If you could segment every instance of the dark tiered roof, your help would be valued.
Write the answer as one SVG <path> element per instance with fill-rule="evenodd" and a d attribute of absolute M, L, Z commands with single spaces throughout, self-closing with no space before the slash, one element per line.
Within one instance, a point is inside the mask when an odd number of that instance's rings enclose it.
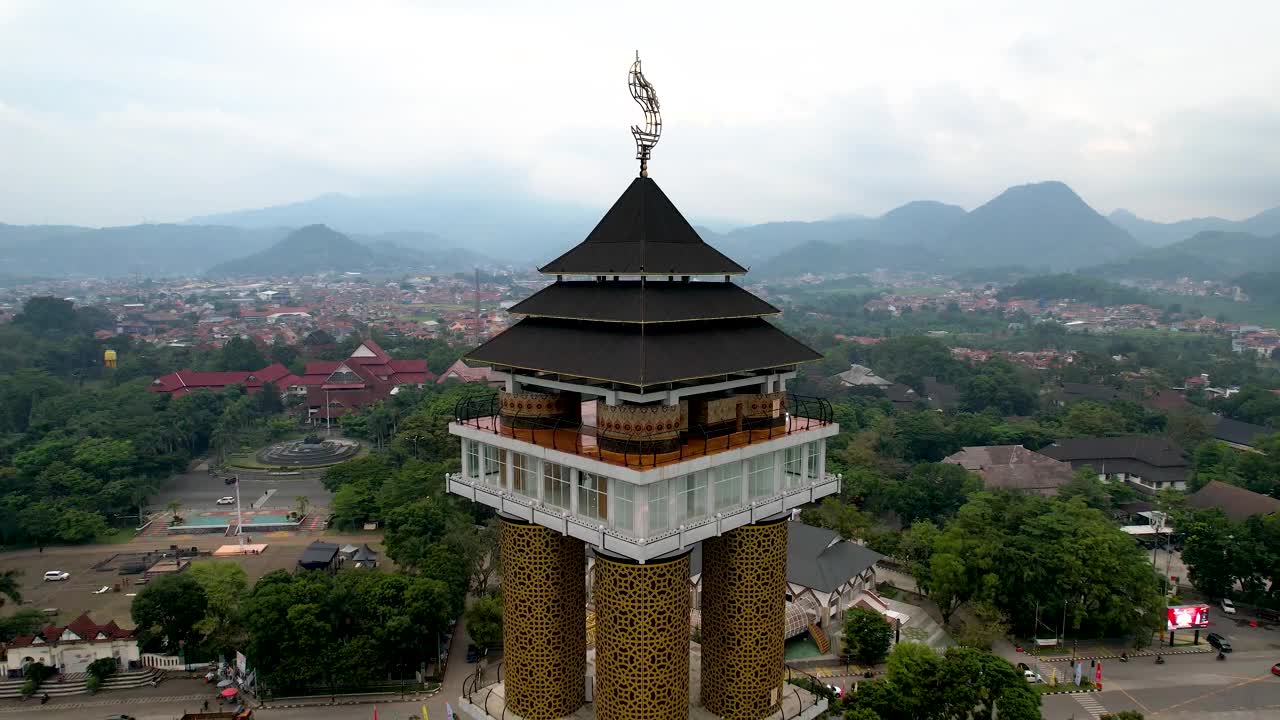
<path fill-rule="evenodd" d="M 546 274 L 595 276 L 596 280 L 558 281 L 509 309 L 511 313 L 526 317 L 468 354 L 465 359 L 499 369 L 554 374 L 571 378 L 643 388 L 784 368 L 822 357 L 762 318 L 781 311 L 724 278 L 746 270 L 704 242 L 652 180 L 638 177 L 583 242 L 541 269 Z M 688 278 L 699 275 L 722 276 L 715 281 L 697 282 Z M 615 276 L 640 276 L 640 280 L 619 280 Z"/>
<path fill-rule="evenodd" d="M 529 371 L 549 372 L 640 387 L 785 366 L 818 359 L 822 356 L 761 318 L 663 323 L 654 325 L 525 318 L 466 356 L 478 362 Z"/>
<path fill-rule="evenodd" d="M 553 284 L 509 309 L 512 314 L 540 317 L 630 323 L 663 323 L 680 321 L 756 317 L 781 313 L 777 308 L 731 282 L 688 282 L 661 280 L 629 281 L 563 281 Z"/>
<path fill-rule="evenodd" d="M 703 241 L 694 229 L 651 178 L 637 177 L 584 241 L 540 269 L 542 273 L 562 275 L 726 275 L 744 274 L 747 270 Z"/>

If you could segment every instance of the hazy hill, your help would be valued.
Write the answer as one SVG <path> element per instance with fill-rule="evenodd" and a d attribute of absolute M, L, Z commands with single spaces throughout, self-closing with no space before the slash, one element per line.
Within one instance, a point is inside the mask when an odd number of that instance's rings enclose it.
<path fill-rule="evenodd" d="M 1182 241 L 1160 248 L 1154 248 L 1122 261 L 1100 265 L 1087 271 L 1091 274 L 1119 278 L 1145 278 L 1173 280 L 1184 277 L 1202 280 L 1228 280 L 1245 273 L 1280 270 L 1280 234 L 1267 237 L 1241 232 L 1204 231 Z"/>
<path fill-rule="evenodd" d="M 369 237 L 367 242 L 361 242 L 318 223 L 298 229 L 265 250 L 220 264 L 210 269 L 207 274 L 214 277 L 241 276 L 273 276 L 352 272 L 368 273 L 373 272 L 400 273 L 431 270 L 450 271 L 469 269 L 477 264 L 492 265 L 492 260 L 465 249 L 435 247 L 432 236 L 419 233 L 396 233 Z M 416 243 L 421 247 L 405 247 L 406 242 Z"/>
<path fill-rule="evenodd" d="M 434 235 L 444 239 L 448 245 L 469 247 L 491 255 L 529 262 L 543 261 L 581 241 L 590 231 L 606 208 L 584 209 L 502 190 L 484 192 L 463 189 L 455 191 L 443 190 L 416 196 L 356 197 L 330 193 L 303 202 L 194 218 L 188 222 L 226 224 L 240 227 L 303 226 L 319 223 L 347 233 L 367 235 L 407 231 Z"/>
<path fill-rule="evenodd" d="M 1022 264 L 1031 266 L 1046 265 L 1058 270 L 1075 268 L 1121 258 L 1139 251 L 1142 247 L 1127 232 L 1113 225 L 1089 206 L 1073 191 L 1061 182 L 1051 181 L 1009 188 L 994 199 L 967 214 L 952 231 L 946 241 L 947 249 L 957 256 L 957 262 L 967 267 Z"/>
<path fill-rule="evenodd" d="M 286 229 L 274 228 L 253 230 L 219 226 L 196 226 L 165 224 L 90 228 L 67 226 L 24 226 L 0 225 L 0 274 L 39 275 L 52 277 L 83 276 L 105 277 L 138 274 L 148 276 L 195 276 L 217 263 L 264 249 L 288 233 Z"/>
<path fill-rule="evenodd" d="M 1067 186 L 1057 181 L 1013 187 L 971 212 L 936 202 L 918 202 L 907 204 L 879 218 L 817 223 L 772 224 L 741 229 L 725 235 L 720 247 L 732 255 L 734 237 L 750 237 L 754 246 L 788 248 L 762 264 L 763 271 L 771 276 L 805 272 L 862 272 L 878 268 L 892 269 L 931 270 L 1021 266 L 1067 270 L 1129 256 L 1143 249 L 1133 238 L 1098 214 Z M 806 238 L 805 242 L 790 248 L 780 233 L 789 233 Z"/>
<path fill-rule="evenodd" d="M 855 240 L 868 241 L 887 246 L 930 246 L 939 243 L 966 214 L 963 208 L 932 201 L 914 201 L 878 217 L 846 216 L 814 222 L 773 222 L 743 227 L 724 234 L 710 234 L 699 228 L 705 240 L 741 262 L 758 265 L 783 253 L 814 243 L 838 246 Z M 771 268 L 766 269 L 772 274 L 780 274 Z"/>
<path fill-rule="evenodd" d="M 1168 223 L 1164 223 L 1143 219 L 1124 209 L 1118 209 L 1108 216 L 1112 223 L 1125 229 L 1143 244 L 1158 247 L 1170 245 L 1207 231 L 1240 232 L 1266 237 L 1280 233 L 1280 206 L 1263 212 L 1244 220 L 1236 221 L 1215 217 L 1197 218 Z"/>

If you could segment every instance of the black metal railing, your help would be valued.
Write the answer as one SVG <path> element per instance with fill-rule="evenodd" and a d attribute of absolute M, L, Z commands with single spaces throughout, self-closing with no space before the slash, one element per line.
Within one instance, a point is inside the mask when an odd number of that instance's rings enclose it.
<path fill-rule="evenodd" d="M 619 457 L 625 467 L 653 467 L 662 463 L 679 461 L 783 437 L 791 433 L 834 423 L 832 404 L 822 398 L 789 394 L 780 418 L 764 418 L 770 422 L 740 429 L 718 425 L 697 424 L 681 431 L 681 441 L 675 449 L 663 451 L 655 448 L 669 439 L 670 432 L 626 435 L 610 434 L 606 436 L 609 447 L 602 452 L 599 441 L 601 434 L 597 427 L 583 424 L 579 418 L 535 416 L 508 412 L 504 424 L 498 394 L 460 399 L 455 406 L 455 422 L 553 449 L 612 462 Z M 771 422 L 781 418 L 781 423 Z"/>

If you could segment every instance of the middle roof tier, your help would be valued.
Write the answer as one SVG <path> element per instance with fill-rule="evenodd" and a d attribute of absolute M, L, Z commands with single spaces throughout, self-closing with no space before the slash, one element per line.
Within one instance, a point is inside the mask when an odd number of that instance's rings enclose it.
<path fill-rule="evenodd" d="M 733 283 L 722 281 L 709 282 L 658 280 L 604 280 L 600 281 L 562 281 L 552 284 L 510 308 L 510 314 L 537 317 L 627 323 L 659 323 L 756 317 L 779 314 L 780 310 Z"/>

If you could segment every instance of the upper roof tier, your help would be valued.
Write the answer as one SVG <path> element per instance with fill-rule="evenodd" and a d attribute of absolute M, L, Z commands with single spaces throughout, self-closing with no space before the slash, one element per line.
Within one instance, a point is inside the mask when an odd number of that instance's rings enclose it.
<path fill-rule="evenodd" d="M 637 176 L 585 240 L 539 270 L 545 274 L 568 275 L 745 275 L 746 269 L 706 243 L 651 178 Z"/>
<path fill-rule="evenodd" d="M 752 317 L 779 314 L 780 310 L 733 283 L 724 281 L 702 282 L 655 280 L 560 281 L 548 286 L 509 309 L 512 314 L 539 317 L 630 323 L 660 323 Z"/>

